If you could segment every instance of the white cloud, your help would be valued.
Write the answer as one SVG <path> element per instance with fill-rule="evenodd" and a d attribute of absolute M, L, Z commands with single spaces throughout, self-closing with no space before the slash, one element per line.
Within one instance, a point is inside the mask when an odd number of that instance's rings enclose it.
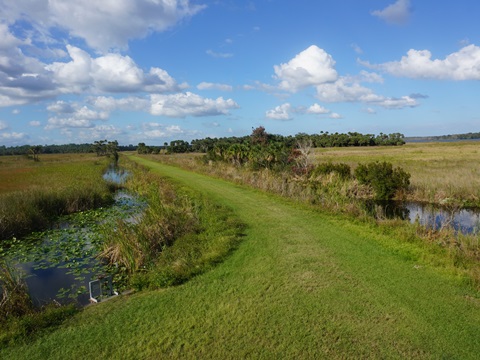
<path fill-rule="evenodd" d="M 179 91 L 189 86 L 185 83 L 179 84 L 163 69 L 153 67 L 147 72 L 141 69 L 137 65 L 130 57 L 117 54 L 109 54 L 93 58 L 85 51 L 67 44 L 67 49 L 70 60 L 65 62 L 54 62 L 50 64 L 44 64 L 36 59 L 25 56 L 18 47 L 0 50 L 0 106 L 10 106 L 21 105 L 55 97 L 62 94 L 79 94 L 84 92 L 99 93 L 143 92 L 154 93 L 174 92 Z"/>
<path fill-rule="evenodd" d="M 362 48 L 358 45 L 354 43 L 353 43 L 350 45 L 354 51 L 358 54 L 362 54 L 363 52 Z"/>
<path fill-rule="evenodd" d="M 154 94 L 150 96 L 151 102 L 150 112 L 152 115 L 156 115 L 182 118 L 188 116 L 204 116 L 227 115 L 229 110 L 239 108 L 238 104 L 230 98 L 226 100 L 222 97 L 214 99 L 205 98 L 187 91 L 186 93 L 182 93 L 167 95 Z"/>
<path fill-rule="evenodd" d="M 330 112 L 331 111 L 323 107 L 316 103 L 312 105 L 306 110 L 306 113 L 311 114 L 326 114 Z"/>
<path fill-rule="evenodd" d="M 130 39 L 146 37 L 151 32 L 163 31 L 173 26 L 183 19 L 191 17 L 203 9 L 205 5 L 195 5 L 186 0 L 135 0 L 98 1 L 82 0 L 71 1 L 57 0 L 19 1 L 0 0 L 0 7 L 4 13 L 5 18 L 9 19 L 12 23 L 17 20 L 26 20 L 32 23 L 32 27 L 42 34 L 48 34 L 49 29 L 58 27 L 67 30 L 70 35 L 84 39 L 89 46 L 95 49 L 105 51 L 112 48 L 119 49 L 125 49 Z"/>
<path fill-rule="evenodd" d="M 216 52 L 210 49 L 206 51 L 207 54 L 213 57 L 218 58 L 229 58 L 233 57 L 233 54 L 231 53 L 222 53 Z"/>
<path fill-rule="evenodd" d="M 46 125 L 45 130 L 49 130 L 59 128 L 93 128 L 94 124 L 91 120 L 72 117 L 70 118 L 64 118 L 52 117 L 48 119 L 47 127 Z"/>
<path fill-rule="evenodd" d="M 12 109 L 12 114 L 16 115 L 20 114 L 21 111 L 18 109 L 14 109 L 13 111 Z"/>
<path fill-rule="evenodd" d="M 103 96 L 89 98 L 87 102 L 97 109 L 108 112 L 112 112 L 117 110 L 128 111 L 144 111 L 148 112 L 151 104 L 150 100 L 143 98 L 130 96 L 122 98 L 107 97 Z"/>
<path fill-rule="evenodd" d="M 28 139 L 28 135 L 24 133 L 10 132 L 12 133 L 0 133 L 0 139 L 3 141 L 9 142 L 12 141 L 18 141 Z"/>
<path fill-rule="evenodd" d="M 67 103 L 63 101 L 57 101 L 57 102 L 48 106 L 47 110 L 56 114 L 56 115 L 48 119 L 45 129 L 49 130 L 57 128 L 91 128 L 95 127 L 94 122 L 98 120 L 107 120 L 109 116 L 109 112 L 105 111 L 98 111 L 91 109 L 86 106 L 82 106 L 76 103 Z"/>
<path fill-rule="evenodd" d="M 230 85 L 217 83 L 201 82 L 201 83 L 197 85 L 197 89 L 202 90 L 210 90 L 214 89 L 224 91 L 232 91 L 233 89 L 234 88 Z"/>
<path fill-rule="evenodd" d="M 336 113 L 331 113 L 329 117 L 329 118 L 334 119 L 341 119 L 343 118 L 340 114 Z"/>
<path fill-rule="evenodd" d="M 278 106 L 273 109 L 266 112 L 266 116 L 268 119 L 279 120 L 289 120 L 293 119 L 291 118 L 289 113 L 292 109 L 291 104 L 289 103 L 285 103 L 283 104 Z"/>
<path fill-rule="evenodd" d="M 377 10 L 372 12 L 372 15 L 376 16 L 388 23 L 393 24 L 400 25 L 404 24 L 409 20 L 411 8 L 410 10 L 410 0 L 397 0 L 396 2 L 388 6 L 382 10 Z"/>
<path fill-rule="evenodd" d="M 0 121 L 0 131 L 4 130 L 9 128 L 9 126 L 5 121 L 1 120 Z"/>
<path fill-rule="evenodd" d="M 294 107 L 289 103 L 285 103 L 278 106 L 273 109 L 266 112 L 266 117 L 270 119 L 277 120 L 292 120 L 291 113 L 303 115 L 307 114 L 310 115 L 322 115 L 331 114 L 330 116 L 331 118 L 332 114 L 329 110 L 322 106 L 316 103 L 307 108 L 303 106 Z"/>
<path fill-rule="evenodd" d="M 41 126 L 41 122 L 39 121 L 31 121 L 30 120 L 29 125 L 33 127 L 37 127 Z"/>
<path fill-rule="evenodd" d="M 276 78 L 280 80 L 280 89 L 292 92 L 296 92 L 309 86 L 313 86 L 337 80 L 337 73 L 334 67 L 335 62 L 331 56 L 322 49 L 313 45 L 298 54 L 287 63 L 274 66 Z"/>
<path fill-rule="evenodd" d="M 233 100 L 231 99 L 224 100 L 222 96 L 216 99 L 204 98 L 196 94 L 189 92 L 181 93 L 167 95 L 155 94 L 151 95 L 151 103 L 150 114 L 155 115 L 180 118 L 188 116 L 194 116 L 196 117 L 203 116 L 227 115 L 229 110 L 239 108 L 238 104 Z"/>
<path fill-rule="evenodd" d="M 398 109 L 408 107 L 417 107 L 419 104 L 416 98 L 411 96 L 404 96 L 397 98 L 387 97 L 375 94 L 372 89 L 362 86 L 357 79 L 350 77 L 341 77 L 334 83 L 330 83 L 317 86 L 317 98 L 324 102 L 358 102 L 383 107 L 389 109 Z"/>
<path fill-rule="evenodd" d="M 437 59 L 432 59 L 432 55 L 430 51 L 426 50 L 416 50 L 412 49 L 407 52 L 407 55 L 402 57 L 400 61 L 396 61 L 375 65 L 365 62 L 361 62 L 363 65 L 386 72 L 395 76 L 404 77 L 425 79 L 454 80 L 480 80 L 480 47 L 472 44 L 462 48 L 457 52 L 450 54 L 443 60 Z"/>
<path fill-rule="evenodd" d="M 153 68 L 147 73 L 140 69 L 130 57 L 112 53 L 102 56 L 93 59 L 87 52 L 71 45 L 67 45 L 67 50 L 72 61 L 68 62 L 55 62 L 44 67 L 52 73 L 56 83 L 62 93 L 79 93 L 87 90 L 99 92 L 158 92 L 177 91 L 186 87 L 186 83 L 178 85 L 174 79 L 164 70 L 157 68 Z"/>
<path fill-rule="evenodd" d="M 144 138 L 151 139 L 170 138 L 181 135 L 185 134 L 185 131 L 177 125 L 165 125 L 157 123 L 146 123 L 142 125 L 143 131 L 140 135 Z"/>

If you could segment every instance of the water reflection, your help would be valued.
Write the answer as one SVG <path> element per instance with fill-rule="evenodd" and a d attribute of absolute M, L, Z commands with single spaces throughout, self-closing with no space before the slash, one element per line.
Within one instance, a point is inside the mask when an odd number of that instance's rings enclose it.
<path fill-rule="evenodd" d="M 106 172 L 104 173 L 103 178 L 106 181 L 114 183 L 120 185 L 126 182 L 131 173 L 124 169 L 119 167 L 117 164 L 113 163 L 111 164 L 110 164 Z"/>
<path fill-rule="evenodd" d="M 376 217 L 382 217 L 390 219 L 397 218 L 410 221 L 412 223 L 417 221 L 428 228 L 438 230 L 443 228 L 450 227 L 459 232 L 466 234 L 477 234 L 480 230 L 480 209 L 451 209 L 443 208 L 429 204 L 425 204 L 410 202 L 386 201 L 371 201 L 365 203 L 365 207 L 370 214 Z"/>

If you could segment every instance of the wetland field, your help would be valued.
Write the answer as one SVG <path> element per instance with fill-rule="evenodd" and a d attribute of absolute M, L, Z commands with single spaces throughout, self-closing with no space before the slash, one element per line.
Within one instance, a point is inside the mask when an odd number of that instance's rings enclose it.
<path fill-rule="evenodd" d="M 43 315 L 36 314 L 5 323 L 0 333 L 0 358 L 58 358 L 88 356 L 143 358 L 169 357 L 204 358 L 284 357 L 321 358 L 371 357 L 376 358 L 474 358 L 479 351 L 480 258 L 477 225 L 467 235 L 447 226 L 436 229 L 421 224 L 383 216 L 377 208 L 372 217 L 362 206 L 364 199 L 351 197 L 369 195 L 354 179 L 344 180 L 330 174 L 315 180 L 315 187 L 306 179 L 290 179 L 267 170 L 253 171 L 227 164 L 202 163 L 200 154 L 144 155 L 125 153 L 120 160 L 132 172 L 134 181 L 126 187 L 146 201 L 147 209 L 139 227 L 120 222 L 101 233 L 108 236 L 108 241 L 95 237 L 100 252 L 125 269 L 126 283 L 135 292 L 81 310 L 67 306 L 46 307 Z M 22 157 L 0 157 L 0 205 L 5 238 L 22 242 L 32 231 L 45 230 L 61 216 L 97 217 L 98 210 L 84 211 L 114 204 L 116 186 L 103 180 L 110 161 L 102 156 L 70 155 L 43 155 L 37 163 Z M 347 164 L 353 169 L 360 164 L 373 161 L 389 162 L 411 174 L 409 190 L 397 195 L 394 201 L 427 204 L 451 211 L 474 211 L 480 204 L 478 142 L 407 144 L 399 147 L 337 148 L 313 149 L 311 159 L 314 164 L 329 162 Z M 17 286 L 11 269 L 5 267 L 0 274 L 3 284 Z M 26 227 L 21 231 L 3 223 L 10 216 L 10 223 Z M 79 236 L 92 243 L 82 230 Z M 46 208 L 41 219 L 34 215 Z M 34 222 L 23 220 L 33 215 Z M 68 244 L 81 243 L 72 238 Z M 19 292 L 18 301 L 26 301 Z"/>

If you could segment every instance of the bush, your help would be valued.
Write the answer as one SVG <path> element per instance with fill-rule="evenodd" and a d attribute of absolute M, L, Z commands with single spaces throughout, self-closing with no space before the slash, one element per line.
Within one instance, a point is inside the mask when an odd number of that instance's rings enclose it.
<path fill-rule="evenodd" d="M 338 163 L 326 162 L 328 163 L 324 163 L 320 164 L 313 170 L 312 175 L 316 176 L 321 175 L 326 175 L 332 173 L 337 173 L 340 177 L 341 178 L 345 180 L 351 177 L 351 169 L 349 165 L 344 163 Z"/>
<path fill-rule="evenodd" d="M 355 176 L 359 182 L 359 183 L 371 186 L 375 192 L 375 200 L 387 200 L 392 199 L 397 191 L 402 190 L 407 190 L 410 183 L 410 177 L 411 175 L 400 168 L 393 168 L 392 163 L 382 162 L 374 162 L 366 164 L 360 164 L 355 170 Z"/>

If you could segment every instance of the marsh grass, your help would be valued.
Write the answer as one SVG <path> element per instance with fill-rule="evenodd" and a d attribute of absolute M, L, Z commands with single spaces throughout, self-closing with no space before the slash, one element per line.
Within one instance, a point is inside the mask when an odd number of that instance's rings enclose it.
<path fill-rule="evenodd" d="M 348 163 L 353 169 L 360 163 L 364 163 L 372 161 L 384 161 L 391 162 L 395 167 L 400 167 L 411 174 L 411 184 L 409 192 L 405 194 L 406 200 L 439 204 L 447 204 L 465 206 L 480 206 L 480 162 L 479 156 L 480 142 L 467 141 L 451 143 L 409 143 L 400 147 L 346 148 L 335 148 L 315 149 L 315 163 L 328 161 Z"/>
<path fill-rule="evenodd" d="M 20 271 L 3 260 L 0 260 L 0 324 L 4 323 L 12 317 L 18 317 L 33 312 L 33 304 L 23 277 Z"/>
<path fill-rule="evenodd" d="M 42 156 L 42 161 L 38 162 L 27 161 L 21 157 L 2 157 L 2 167 L 0 171 L 0 239 L 23 236 L 33 231 L 45 229 L 57 216 L 102 206 L 113 202 L 112 192 L 113 188 L 103 181 L 102 175 L 107 165 L 106 159 L 100 160 L 92 155 L 76 154 Z"/>
<path fill-rule="evenodd" d="M 134 174 L 126 185 L 129 189 L 145 199 L 148 205 L 144 213 L 135 221 L 131 222 L 119 220 L 116 227 L 105 229 L 104 236 L 106 240 L 101 257 L 126 272 L 130 277 L 130 284 L 137 289 L 165 287 L 182 283 L 219 262 L 233 249 L 239 240 L 242 227 L 229 210 L 213 203 L 191 189 L 176 186 L 139 166 L 131 169 Z"/>

